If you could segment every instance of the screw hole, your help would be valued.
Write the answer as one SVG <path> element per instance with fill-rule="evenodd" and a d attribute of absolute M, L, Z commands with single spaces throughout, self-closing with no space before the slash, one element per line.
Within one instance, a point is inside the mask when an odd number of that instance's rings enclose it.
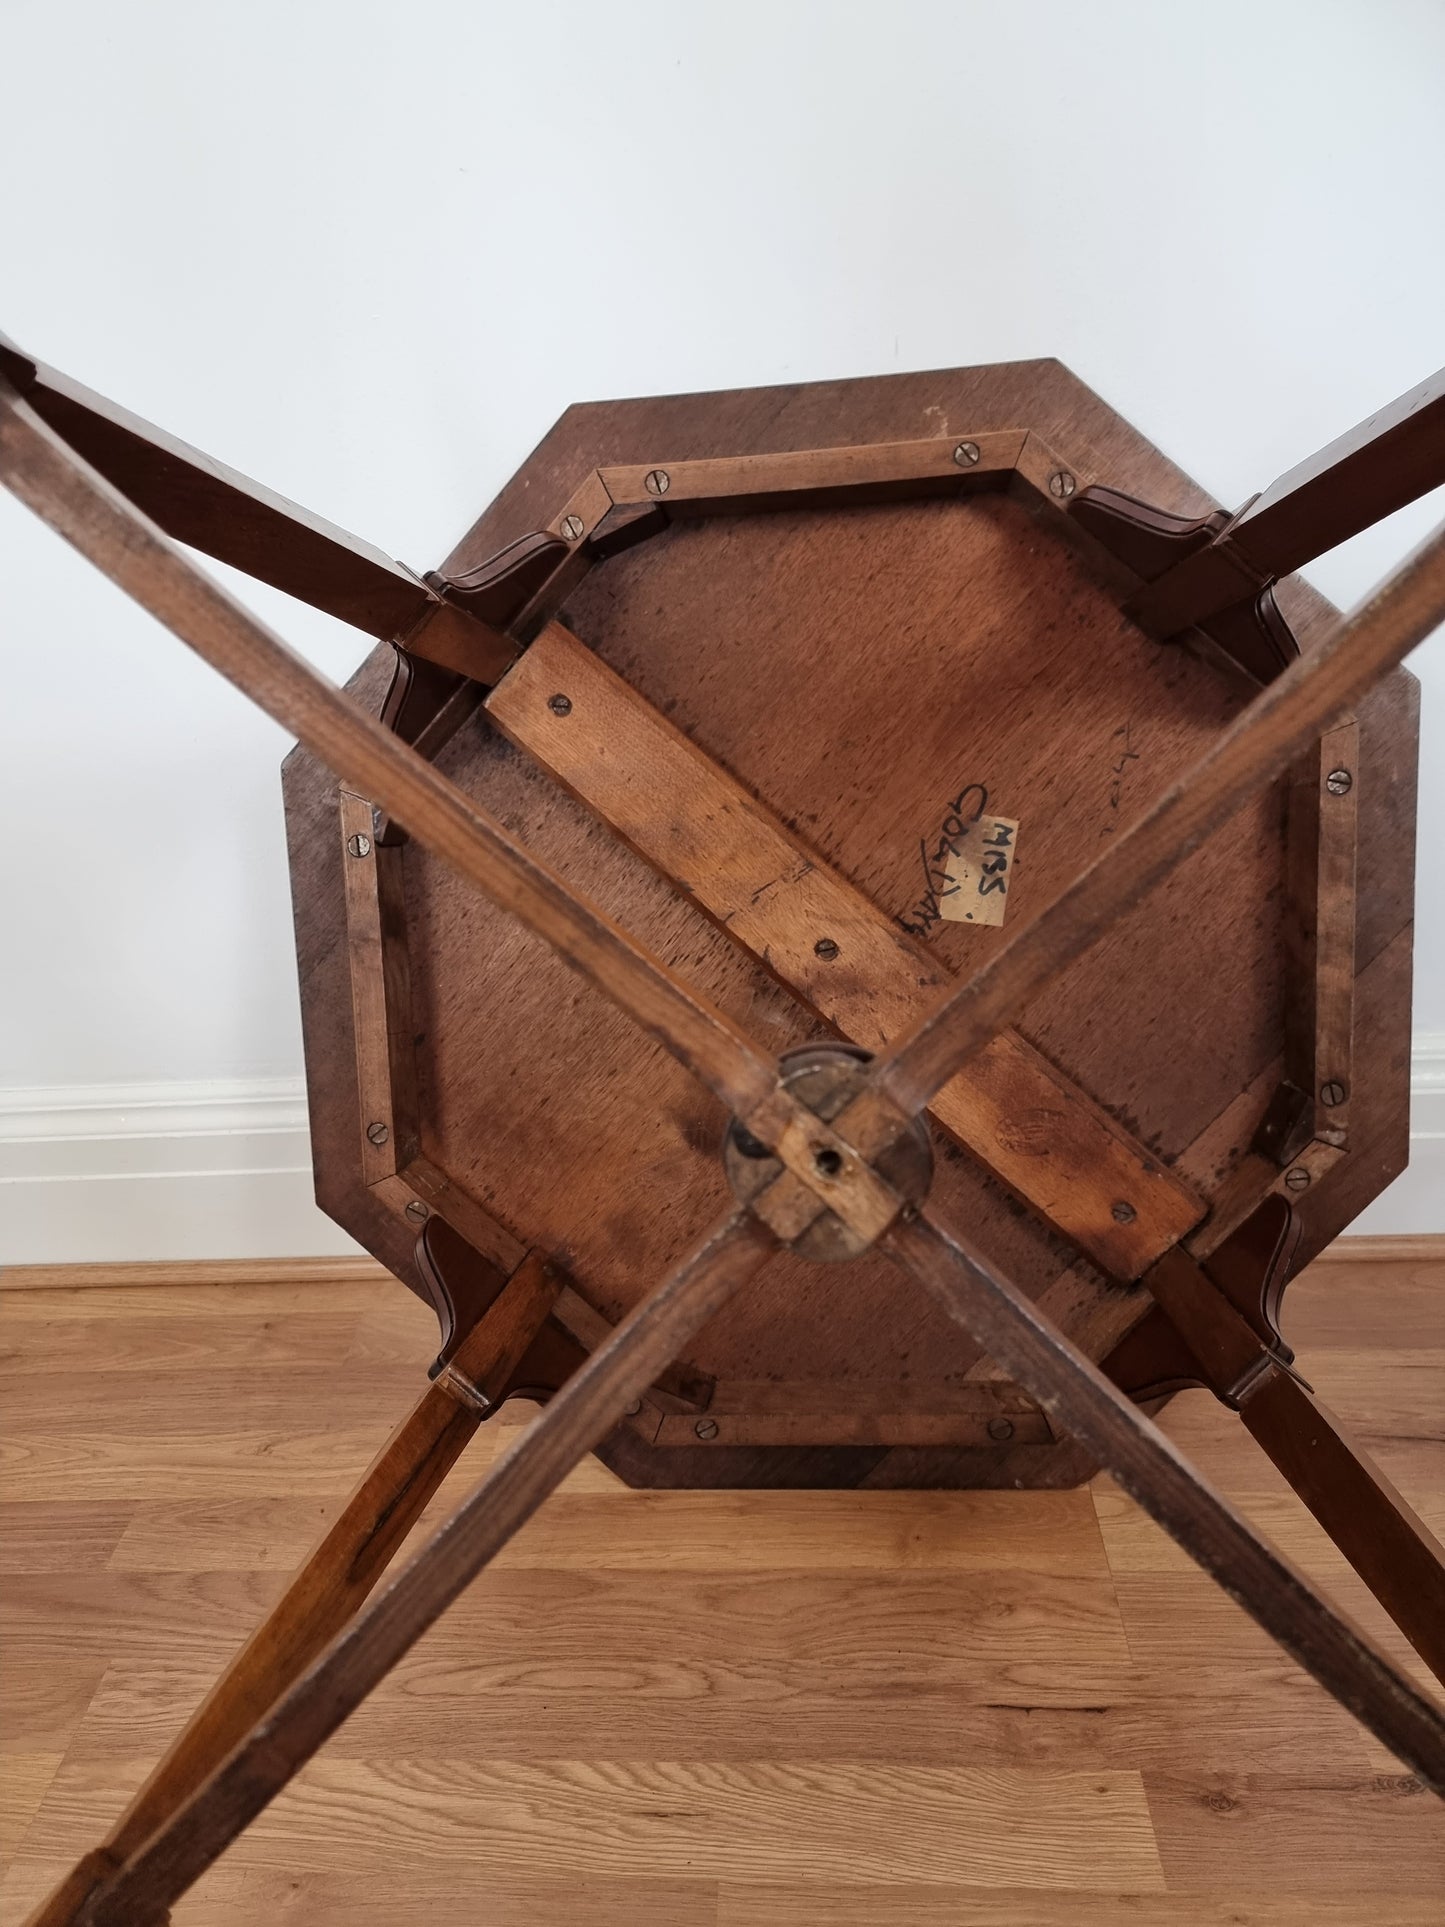
<path fill-rule="evenodd" d="M 814 1152 L 814 1166 L 820 1175 L 830 1179 L 838 1177 L 842 1173 L 844 1160 L 840 1152 L 831 1147 L 822 1147 Z"/>

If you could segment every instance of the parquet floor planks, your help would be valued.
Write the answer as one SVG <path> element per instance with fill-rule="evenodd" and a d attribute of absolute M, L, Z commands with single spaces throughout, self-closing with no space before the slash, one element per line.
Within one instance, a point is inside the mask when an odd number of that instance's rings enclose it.
<path fill-rule="evenodd" d="M 177 1927 L 472 1927 L 819 1927 L 1427 1927 L 1445 1920 L 1445 1814 L 1105 1480 L 1061 1493 L 631 1493 L 589 1462 L 293 1786 L 176 1910 Z M 434 1338 L 426 1312 L 390 1281 L 354 1274 L 255 1283 L 233 1268 L 225 1282 L 42 1284 L 0 1297 L 0 1922 L 15 1924 L 76 1853 L 93 1843 L 326 1523 L 417 1386 Z M 1324 1262 L 1291 1288 L 1286 1322 L 1304 1370 L 1433 1523 L 1445 1529 L 1445 1249 L 1440 1256 Z M 1237 1424 L 1200 1394 L 1172 1404 L 1165 1425 L 1226 1491 L 1403 1659 L 1409 1651 Z M 511 1409 L 481 1434 L 432 1508 L 444 1510 L 526 1415 Z"/>

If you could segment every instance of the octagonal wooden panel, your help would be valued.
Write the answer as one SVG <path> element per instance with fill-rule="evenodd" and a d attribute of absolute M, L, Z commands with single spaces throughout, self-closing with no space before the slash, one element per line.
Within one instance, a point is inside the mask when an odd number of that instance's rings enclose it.
<path fill-rule="evenodd" d="M 684 519 L 587 574 L 564 606 L 565 624 L 639 695 L 891 919 L 916 923 L 925 851 L 953 797 L 972 783 L 1021 828 L 1005 926 L 929 922 L 925 944 L 939 967 L 966 976 L 1157 797 L 1248 698 L 1248 686 L 1185 648 L 1155 645 L 1120 614 L 1121 575 L 1071 534 L 1058 507 L 1020 487 L 933 499 Z M 422 1152 L 516 1241 L 558 1261 L 594 1311 L 613 1321 L 653 1285 L 724 1205 L 721 1107 L 516 923 L 408 846 L 403 885 Z M 1040 1484 L 1077 1482 L 1091 1469 L 1030 1404 L 994 1387 L 987 1361 L 883 1258 L 820 1268 L 784 1253 L 695 1344 L 688 1362 L 715 1383 L 702 1432 L 688 1409 L 646 1408 L 611 1435 L 601 1455 L 631 1482 L 667 1484 Z M 1280 1075 L 1288 979 L 1282 792 L 1248 806 L 1033 1006 L 1021 1035 L 1205 1209 L 1228 1194 Z M 1177 513 L 1215 506 L 1058 363 L 1038 362 L 787 388 L 591 405 L 570 409 L 444 566 L 453 573 L 554 520 L 595 467 L 1028 429 L 1083 475 Z M 1297 1264 L 1335 1236 L 1406 1161 L 1415 685 L 1400 671 L 1359 712 L 1355 1031 L 1347 1156 L 1321 1164 L 1295 1202 L 1305 1223 Z M 826 1033 L 815 1015 L 477 710 L 443 749 L 439 764 L 527 844 L 777 1052 Z M 364 1179 L 335 778 L 298 750 L 287 763 L 286 786 L 318 1197 L 327 1211 L 416 1290 L 415 1226 Z M 951 1140 L 938 1133 L 934 1203 L 1101 1358 L 1148 1307 L 1122 1266 L 1110 1277 Z M 1015 1161 L 1058 1156 L 1051 1116 L 1023 1111 L 1001 1121 Z M 1333 613 L 1302 585 L 1285 584 L 1280 598 L 1305 648 Z M 392 664 L 383 645 L 353 684 L 379 710 Z M 1003 1438 L 986 1429 L 992 1411 L 1012 1413 Z"/>

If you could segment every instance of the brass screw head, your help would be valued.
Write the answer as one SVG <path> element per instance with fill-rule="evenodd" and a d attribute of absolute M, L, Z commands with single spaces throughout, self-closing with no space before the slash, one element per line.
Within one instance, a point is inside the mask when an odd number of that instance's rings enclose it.
<path fill-rule="evenodd" d="M 1074 475 L 1066 470 L 1060 469 L 1052 472 L 1048 478 L 1048 486 L 1051 494 L 1057 499 L 1067 499 L 1075 492 L 1077 484 Z"/>
<path fill-rule="evenodd" d="M 645 486 L 648 492 L 655 496 L 662 496 L 670 489 L 670 477 L 667 471 L 662 469 L 655 469 L 648 472 L 645 478 Z"/>
<path fill-rule="evenodd" d="M 1301 1167 L 1297 1167 L 1286 1173 L 1284 1180 L 1285 1186 L 1292 1191 L 1298 1192 L 1308 1188 L 1311 1181 L 1310 1173 Z"/>
<path fill-rule="evenodd" d="M 836 941 L 828 937 L 822 937 L 814 945 L 815 955 L 825 961 L 833 961 L 839 954 L 839 946 Z"/>
<path fill-rule="evenodd" d="M 580 517 L 575 514 L 568 514 L 561 523 L 561 532 L 568 541 L 575 542 L 583 535 L 585 526 Z"/>
<path fill-rule="evenodd" d="M 1134 1206 L 1126 1201 L 1118 1201 L 1111 1207 L 1111 1215 L 1116 1222 L 1122 1225 L 1133 1223 L 1137 1217 L 1137 1212 Z"/>
<path fill-rule="evenodd" d="M 956 445 L 953 451 L 953 460 L 961 467 L 971 467 L 979 461 L 981 452 L 977 443 L 966 441 Z"/>
<path fill-rule="evenodd" d="M 385 1145 L 389 1139 L 389 1128 L 384 1122 L 376 1121 L 368 1125 L 366 1134 L 369 1142 L 375 1146 Z"/>
<path fill-rule="evenodd" d="M 372 852 L 372 839 L 363 833 L 355 833 L 348 840 L 347 847 L 348 851 L 353 858 L 365 858 Z"/>
<path fill-rule="evenodd" d="M 559 716 L 566 716 L 571 712 L 572 706 L 570 698 L 560 692 L 551 696 L 548 700 L 548 706 L 551 711 Z"/>
<path fill-rule="evenodd" d="M 987 1431 L 989 1438 L 997 1442 L 1005 1442 L 1013 1437 L 1015 1428 L 1013 1424 L 1009 1419 L 1000 1416 L 988 1420 Z"/>
<path fill-rule="evenodd" d="M 707 1441 L 715 1439 L 719 1433 L 719 1426 L 716 1420 L 705 1418 L 697 1421 L 695 1428 L 695 1434 L 700 1440 Z"/>
<path fill-rule="evenodd" d="M 405 1216 L 412 1221 L 418 1223 L 425 1222 L 430 1214 L 429 1207 L 419 1200 L 414 1199 L 405 1205 Z"/>
<path fill-rule="evenodd" d="M 1336 768 L 1327 774 L 1325 787 L 1331 795 L 1341 796 L 1348 793 L 1352 787 L 1353 779 L 1351 772 L 1343 768 Z"/>

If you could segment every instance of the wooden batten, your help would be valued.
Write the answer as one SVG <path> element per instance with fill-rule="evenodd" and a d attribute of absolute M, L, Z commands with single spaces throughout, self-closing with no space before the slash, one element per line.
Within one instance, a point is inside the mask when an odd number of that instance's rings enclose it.
<path fill-rule="evenodd" d="M 877 1050 L 935 1002 L 951 979 L 930 952 L 831 867 L 559 623 L 548 627 L 488 698 L 487 712 L 502 729 L 667 879 L 695 900 L 728 935 L 848 1039 Z M 1204 1202 L 1017 1033 L 1008 1029 L 935 1098 L 933 1114 L 944 1129 L 1079 1248 L 1116 1277 L 1135 1278 L 1204 1216 Z M 1020 1115 L 1036 1122 L 1029 1134 L 1015 1128 Z M 559 714 L 556 693 L 565 692 L 568 707 Z"/>
<path fill-rule="evenodd" d="M 395 1176 L 419 1151 L 415 1060 L 410 1038 L 411 1008 L 402 847 L 379 844 L 372 802 L 344 789 L 338 794 L 338 821 L 345 887 L 353 1015 L 358 1067 L 358 1154 L 367 1184 Z"/>
<path fill-rule="evenodd" d="M 678 461 L 664 460 L 601 469 L 597 476 L 617 509 L 662 504 L 669 515 L 692 515 L 862 503 L 954 492 L 978 485 L 996 486 L 1012 472 L 1026 439 L 1023 430 L 1004 430 L 890 443 Z"/>
<path fill-rule="evenodd" d="M 373 805 L 344 788 L 338 795 L 338 819 L 344 869 L 348 958 L 358 1078 L 358 1155 L 368 1187 L 419 1231 L 431 1213 L 438 1210 L 461 1236 L 505 1275 L 513 1274 L 527 1253 L 525 1245 L 421 1152 L 405 908 L 405 843 L 383 844 L 376 839 Z"/>
<path fill-rule="evenodd" d="M 1327 733 L 1292 771 L 1287 789 L 1288 992 L 1285 1011 L 1286 1078 L 1303 1095 L 1302 1114 L 1310 1137 L 1342 1149 L 1347 1145 L 1353 1066 L 1359 729 L 1352 717 Z"/>

